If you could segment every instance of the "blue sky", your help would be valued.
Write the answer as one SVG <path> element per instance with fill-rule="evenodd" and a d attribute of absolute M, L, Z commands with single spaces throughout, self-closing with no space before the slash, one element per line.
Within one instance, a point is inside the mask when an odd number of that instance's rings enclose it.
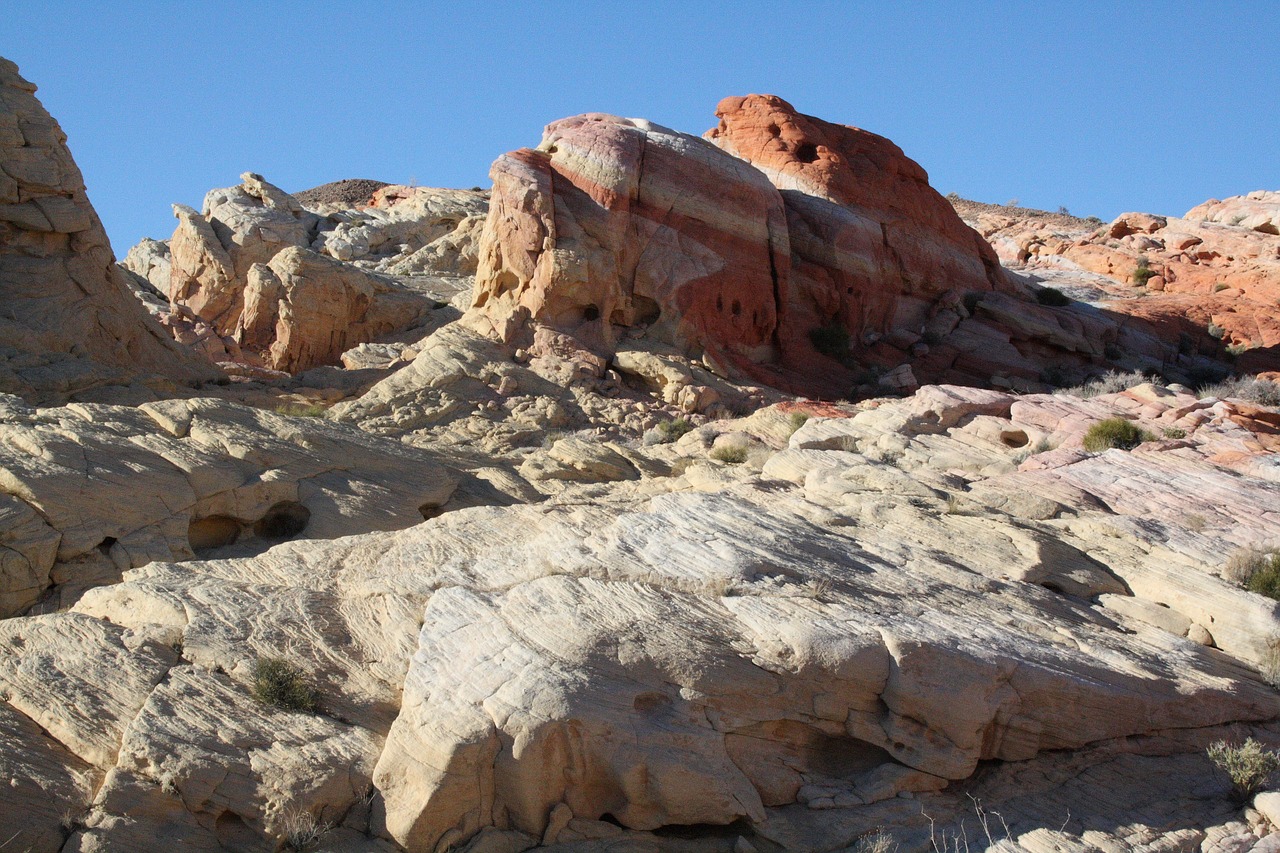
<path fill-rule="evenodd" d="M 0 16 L 0 54 L 16 62 L 65 131 L 118 256 L 142 236 L 167 237 L 173 230 L 172 201 L 198 206 L 206 190 L 235 183 L 249 169 L 292 191 L 351 176 L 441 186 L 488 185 L 487 167 L 503 151 L 538 142 L 543 124 L 588 110 L 642 117 L 697 135 L 713 125 L 715 104 L 726 95 L 764 92 L 781 95 L 805 113 L 883 133 L 924 166 L 940 192 L 1110 218 L 1127 209 L 1179 214 L 1205 199 L 1280 187 L 1280 16 L 1274 3 L 914 3 L 644 2 L 435 4 L 386 2 L 106 3 L 14 0 Z"/>

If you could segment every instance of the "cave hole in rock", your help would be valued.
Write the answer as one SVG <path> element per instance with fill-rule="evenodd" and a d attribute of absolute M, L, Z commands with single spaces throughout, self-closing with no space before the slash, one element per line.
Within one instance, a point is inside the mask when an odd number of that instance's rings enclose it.
<path fill-rule="evenodd" d="M 188 538 L 190 547 L 197 552 L 223 547 L 236 543 L 241 530 L 240 522 L 233 518 L 215 515 L 193 520 L 189 523 Z"/>
<path fill-rule="evenodd" d="M 437 517 L 442 514 L 442 508 L 441 504 L 428 502 L 422 505 L 418 508 L 419 512 L 424 520 L 429 520 Z"/>
<path fill-rule="evenodd" d="M 741 836 L 749 839 L 756 834 L 749 820 L 740 817 L 732 822 L 725 824 L 702 823 L 698 824 L 674 824 L 662 826 L 653 830 L 654 835 L 661 837 L 690 840 L 705 839 L 731 839 Z"/>
<path fill-rule="evenodd" d="M 661 313 L 661 309 L 658 303 L 651 298 L 639 295 L 635 295 L 632 300 L 634 312 L 634 323 L 639 324 L 651 324 L 659 320 Z"/>
<path fill-rule="evenodd" d="M 98 551 L 105 556 L 109 555 L 110 550 L 118 541 L 116 537 L 106 536 L 96 547 Z"/>
<path fill-rule="evenodd" d="M 589 322 L 599 319 L 600 315 L 600 310 L 598 306 L 594 304 L 587 304 L 582 310 L 582 320 Z"/>
<path fill-rule="evenodd" d="M 253 525 L 254 534 L 260 538 L 282 540 L 298 535 L 305 530 L 311 515 L 310 511 L 299 502 L 285 501 L 272 506 L 262 518 Z"/>
<path fill-rule="evenodd" d="M 731 308 L 731 313 L 735 316 L 739 316 L 742 311 L 742 306 L 740 300 L 735 299 L 732 303 Z"/>
<path fill-rule="evenodd" d="M 1000 433 L 1000 440 L 1006 446 L 1012 448 L 1021 448 L 1026 446 L 1029 442 L 1029 438 L 1026 432 L 1019 430 L 1005 430 Z"/>
<path fill-rule="evenodd" d="M 808 142 L 804 142 L 797 146 L 794 153 L 795 158 L 799 161 L 805 163 L 811 163 L 816 161 L 819 155 L 815 144 Z"/>
<path fill-rule="evenodd" d="M 770 123 L 767 128 L 767 132 L 771 135 L 776 136 L 780 135 L 781 129 L 778 124 L 774 123 Z"/>
<path fill-rule="evenodd" d="M 611 813 L 606 812 L 598 818 L 599 821 L 611 824 L 625 829 L 626 827 Z"/>
<path fill-rule="evenodd" d="M 230 851 L 247 851 L 259 849 L 262 841 L 261 836 L 238 815 L 233 812 L 226 810 L 221 813 L 215 821 L 214 830 L 219 846 Z"/>
<path fill-rule="evenodd" d="M 1065 591 L 1062 587 L 1055 583 L 1047 581 L 1042 581 L 1038 585 L 1049 591 L 1059 595 L 1066 595 Z"/>

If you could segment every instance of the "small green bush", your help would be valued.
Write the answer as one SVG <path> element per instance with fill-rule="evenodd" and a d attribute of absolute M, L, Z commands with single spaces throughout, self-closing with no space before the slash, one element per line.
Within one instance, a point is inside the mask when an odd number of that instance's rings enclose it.
<path fill-rule="evenodd" d="M 838 323 L 833 322 L 810 330 L 809 337 L 814 347 L 819 353 L 839 360 L 848 356 L 850 339 L 848 330 Z"/>
<path fill-rule="evenodd" d="M 1037 290 L 1035 295 L 1038 303 L 1042 305 L 1053 307 L 1062 307 L 1070 304 L 1070 300 L 1062 291 L 1052 287 L 1044 287 Z"/>
<path fill-rule="evenodd" d="M 1235 398 L 1270 407 L 1280 407 L 1280 383 L 1251 377 L 1233 377 L 1211 385 L 1202 386 L 1198 392 L 1202 397 L 1215 397 L 1220 399 Z"/>
<path fill-rule="evenodd" d="M 1144 257 L 1138 259 L 1138 265 L 1132 276 L 1133 285 L 1141 287 L 1145 287 L 1149 280 L 1155 275 L 1154 271 L 1150 269 L 1148 260 Z"/>
<path fill-rule="evenodd" d="M 283 415 L 295 417 L 324 417 L 326 409 L 323 405 L 317 404 L 303 405 L 305 404 L 282 404 L 275 409 L 276 413 Z"/>
<path fill-rule="evenodd" d="M 657 428 L 663 439 L 662 443 L 670 443 L 676 441 L 694 429 L 693 424 L 685 418 L 681 417 L 658 424 Z"/>
<path fill-rule="evenodd" d="M 1280 766 L 1280 754 L 1268 749 L 1250 737 L 1241 745 L 1218 741 L 1208 747 L 1207 754 L 1210 760 L 1228 775 L 1238 801 L 1246 801 L 1263 788 L 1271 776 Z"/>
<path fill-rule="evenodd" d="M 278 658 L 260 658 L 254 663 L 252 671 L 252 695 L 262 705 L 291 711 L 310 712 L 315 710 L 317 703 L 315 692 L 307 683 L 301 670 L 286 660 Z"/>
<path fill-rule="evenodd" d="M 1225 332 L 1223 328 L 1215 323 L 1211 322 L 1207 328 L 1208 335 L 1213 338 L 1219 340 L 1223 339 Z"/>
<path fill-rule="evenodd" d="M 710 455 L 712 459 L 731 464 L 739 464 L 746 461 L 748 456 L 746 449 L 741 447 L 725 446 L 713 450 Z"/>
<path fill-rule="evenodd" d="M 1217 293 L 1222 291 L 1228 289 L 1228 285 L 1224 283 L 1218 283 L 1214 285 L 1213 292 Z"/>
<path fill-rule="evenodd" d="M 1173 427 L 1165 428 L 1162 431 L 1164 437 L 1173 440 L 1182 439 L 1186 437 L 1186 433 L 1184 429 Z"/>
<path fill-rule="evenodd" d="M 1280 554 L 1271 554 L 1264 557 L 1249 577 L 1246 583 L 1246 589 L 1252 592 L 1266 596 L 1274 600 L 1280 600 Z"/>
<path fill-rule="evenodd" d="M 792 433 L 800 429 L 810 418 L 809 414 L 802 412 L 792 412 L 789 418 L 789 422 Z"/>
<path fill-rule="evenodd" d="M 1154 438 L 1151 434 L 1127 419 L 1117 417 L 1103 420 L 1096 423 L 1087 431 L 1083 439 L 1084 449 L 1091 452 L 1100 452 L 1112 448 L 1128 450 Z"/>

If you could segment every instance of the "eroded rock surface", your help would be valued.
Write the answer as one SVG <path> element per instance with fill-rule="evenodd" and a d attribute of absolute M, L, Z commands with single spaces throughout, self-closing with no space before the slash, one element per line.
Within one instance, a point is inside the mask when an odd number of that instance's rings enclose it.
<path fill-rule="evenodd" d="M 66 145 L 66 135 L 35 97 L 36 87 L 22 77 L 14 64 L 0 57 L 0 306 L 0 392 L 18 394 L 38 403 L 64 401 L 73 394 L 102 385 L 148 381 L 156 390 L 212 379 L 216 373 L 170 339 L 131 293 L 124 272 L 116 267 L 108 238 L 86 195 L 83 179 Z"/>

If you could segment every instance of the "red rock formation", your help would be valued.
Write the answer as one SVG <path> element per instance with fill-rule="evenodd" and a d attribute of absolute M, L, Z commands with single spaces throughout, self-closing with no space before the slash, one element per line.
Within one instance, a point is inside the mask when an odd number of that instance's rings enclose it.
<path fill-rule="evenodd" d="M 906 366 L 930 323 L 949 330 L 968 315 L 959 299 L 967 291 L 1013 290 L 991 249 L 928 184 L 926 172 L 883 137 L 800 115 L 779 98 L 754 96 L 721 102 L 721 126 L 702 140 L 645 122 L 593 114 L 550 124 L 539 147 L 503 155 L 491 170 L 495 188 L 482 242 L 475 300 L 468 322 L 505 340 L 531 338 L 531 322 L 576 335 L 585 345 L 609 351 L 625 328 L 706 356 L 709 363 L 779 387 L 820 395 L 846 395 L 856 375 L 837 359 L 818 354 L 811 334 L 837 325 L 836 346 L 849 334 L 855 353 L 897 371 L 909 386 L 915 382 Z M 1019 363 L 1020 374 L 1038 375 Z"/>
<path fill-rule="evenodd" d="M 643 121 L 591 114 L 549 124 L 538 150 L 522 149 L 500 157 L 490 172 L 495 184 L 484 235 L 471 321 L 510 342 L 531 320 L 575 334 L 590 344 L 612 349 L 620 327 L 646 327 L 651 336 L 743 366 L 776 361 L 777 306 L 785 303 L 789 267 L 785 215 L 779 194 L 759 172 L 702 140 Z"/>
<path fill-rule="evenodd" d="M 993 249 L 962 221 L 948 202 L 929 185 L 927 173 L 888 139 L 857 128 L 835 124 L 798 113 L 791 105 L 776 96 L 754 95 L 722 99 L 716 110 L 719 126 L 705 134 L 713 143 L 762 170 L 780 190 L 786 205 L 792 252 L 794 296 L 784 315 L 783 344 L 793 361 L 814 356 L 807 333 L 818 326 L 837 321 L 857 338 L 888 334 L 896 328 L 919 329 L 942 294 L 1008 288 Z"/>

